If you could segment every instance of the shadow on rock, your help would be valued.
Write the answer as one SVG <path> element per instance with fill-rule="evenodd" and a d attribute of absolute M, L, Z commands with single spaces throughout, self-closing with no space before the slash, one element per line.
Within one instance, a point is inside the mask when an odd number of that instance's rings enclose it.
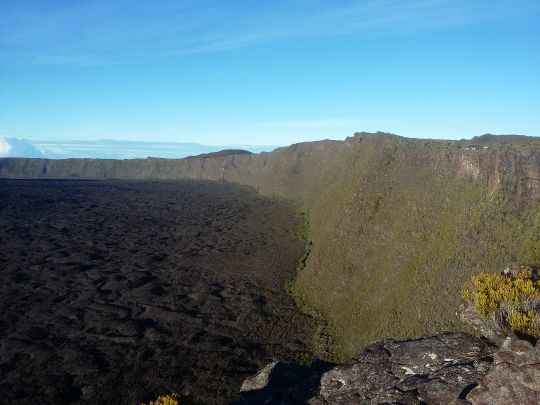
<path fill-rule="evenodd" d="M 243 399 L 232 403 L 238 405 L 242 405 L 268 403 L 270 404 L 277 403 L 302 404 L 317 395 L 320 390 L 322 375 L 337 365 L 335 364 L 317 360 L 310 367 L 302 365 L 277 361 L 269 364 L 255 375 L 245 380 L 241 388 Z"/>

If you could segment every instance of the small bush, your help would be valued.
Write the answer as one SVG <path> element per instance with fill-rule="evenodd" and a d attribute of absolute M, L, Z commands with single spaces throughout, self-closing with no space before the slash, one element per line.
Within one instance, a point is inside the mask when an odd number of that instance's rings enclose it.
<path fill-rule="evenodd" d="M 189 401 L 190 393 L 186 391 L 180 394 L 174 393 L 171 394 L 158 396 L 154 401 L 150 401 L 148 405 L 179 405 L 191 403 Z M 146 405 L 145 403 L 141 405 Z"/>
<path fill-rule="evenodd" d="M 484 272 L 472 277 L 470 284 L 466 284 L 462 291 L 462 297 L 471 304 L 483 317 L 492 321 L 499 327 L 511 330 L 519 334 L 532 337 L 536 339 L 540 339 L 540 279 L 535 268 L 521 266 L 506 270 L 500 274 L 491 274 Z"/>

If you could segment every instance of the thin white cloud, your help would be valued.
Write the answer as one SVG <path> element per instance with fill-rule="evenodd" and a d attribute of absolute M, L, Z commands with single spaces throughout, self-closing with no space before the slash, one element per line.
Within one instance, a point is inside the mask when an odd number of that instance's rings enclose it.
<path fill-rule="evenodd" d="M 348 35 L 392 35 L 511 17 L 540 12 L 538 1 L 524 0 L 505 1 L 425 0 L 398 1 L 394 0 L 348 0 L 337 2 L 314 0 L 278 0 L 270 2 L 246 1 L 225 2 L 212 0 L 186 1 L 163 0 L 156 2 L 133 0 L 66 2 L 56 7 L 49 2 L 19 0 L 5 2 L 0 18 L 0 60 L 25 63 L 83 65 L 121 62 L 125 60 L 199 52 L 214 52 L 278 41 L 306 38 Z"/>
<path fill-rule="evenodd" d="M 48 158 L 104 158 L 125 159 L 153 157 L 172 158 L 178 158 L 221 150 L 226 148 L 245 149 L 256 152 L 273 150 L 276 147 L 268 146 L 263 147 L 251 145 L 222 145 L 218 144 L 212 145 L 206 145 L 194 143 L 189 143 L 142 141 L 108 140 L 84 141 L 68 141 L 33 140 L 28 142 L 40 150 L 43 155 Z"/>

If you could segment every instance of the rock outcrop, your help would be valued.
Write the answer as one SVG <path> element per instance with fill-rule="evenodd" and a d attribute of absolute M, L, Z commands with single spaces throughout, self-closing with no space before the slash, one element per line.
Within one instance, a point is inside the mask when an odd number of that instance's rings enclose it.
<path fill-rule="evenodd" d="M 540 404 L 540 365 L 537 346 L 513 336 L 509 337 L 499 346 L 484 338 L 478 338 L 466 333 L 441 333 L 416 339 L 402 340 L 382 340 L 369 345 L 359 354 L 349 361 L 340 365 L 316 364 L 312 367 L 276 362 L 270 364 L 254 376 L 247 379 L 241 387 L 243 398 L 235 404 L 286 404 L 307 403 L 316 405 L 329 404 L 491 404 Z"/>
<path fill-rule="evenodd" d="M 481 405 L 504 404 L 540 404 L 540 345 L 533 346 L 530 342 L 518 338 L 514 336 L 509 336 L 503 342 L 499 350 L 493 355 L 494 361 L 487 374 L 471 392 L 468 398 L 471 403 Z"/>

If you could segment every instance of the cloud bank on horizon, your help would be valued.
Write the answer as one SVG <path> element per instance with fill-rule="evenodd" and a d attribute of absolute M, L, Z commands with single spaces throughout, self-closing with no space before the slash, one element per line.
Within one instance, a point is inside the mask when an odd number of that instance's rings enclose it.
<path fill-rule="evenodd" d="M 10 157 L 33 158 L 48 158 L 53 159 L 76 158 L 119 159 L 129 159 L 153 157 L 173 159 L 219 151 L 231 147 L 227 145 L 203 145 L 195 143 L 147 142 L 108 140 L 85 141 L 29 140 L 0 137 L 0 158 Z M 236 149 L 248 150 L 254 153 L 271 151 L 276 147 L 270 146 L 263 147 L 248 145 L 234 145 Z"/>
<path fill-rule="evenodd" d="M 0 139 L 0 157 L 6 157 L 10 156 L 10 152 L 12 148 L 10 144 L 7 139 L 1 138 Z"/>
<path fill-rule="evenodd" d="M 41 151 L 33 145 L 27 141 L 13 138 L 6 138 L 0 137 L 0 158 L 7 157 L 25 157 L 29 158 L 44 157 Z"/>

